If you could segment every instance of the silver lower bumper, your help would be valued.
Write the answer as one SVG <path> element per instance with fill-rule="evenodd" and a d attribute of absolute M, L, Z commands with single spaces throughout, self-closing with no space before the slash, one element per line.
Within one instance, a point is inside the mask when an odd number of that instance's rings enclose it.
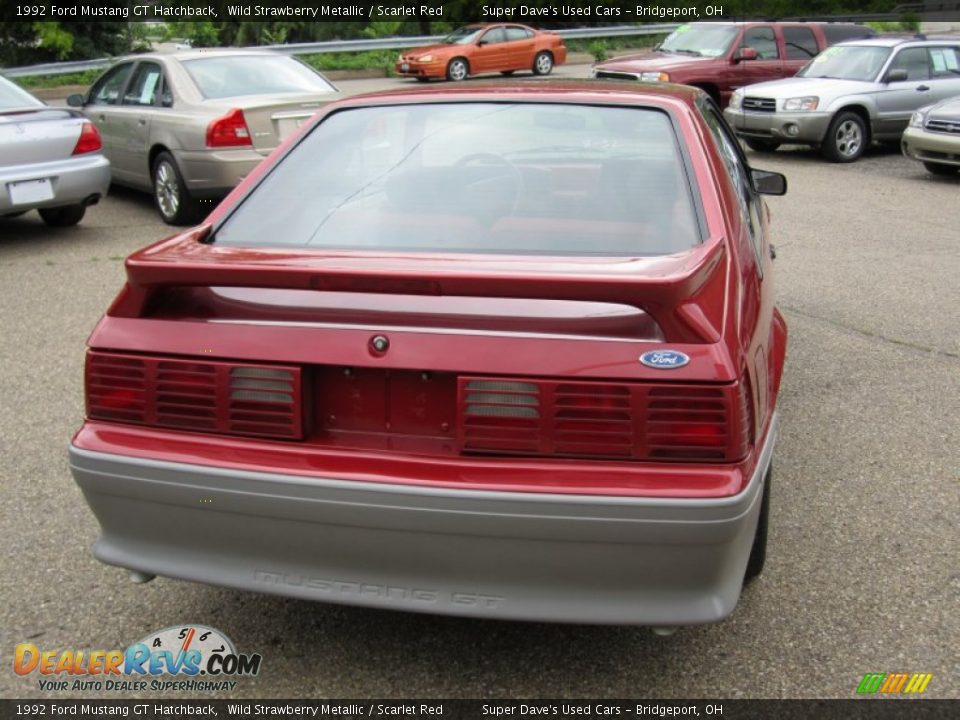
<path fill-rule="evenodd" d="M 0 214 L 42 208 L 57 207 L 82 203 L 95 196 L 104 198 L 108 191 L 111 179 L 110 163 L 101 153 L 91 153 L 61 160 L 17 166 L 0 167 Z M 23 204 L 12 203 L 8 185 L 15 182 L 48 179 L 53 195 L 51 199 Z"/>
<path fill-rule="evenodd" d="M 69 449 L 72 472 L 103 529 L 93 551 L 100 561 L 145 573 L 306 599 L 422 612 L 539 621 L 658 625 L 679 625 L 714 622 L 725 618 L 736 606 L 758 518 L 765 474 L 771 460 L 776 431 L 774 418 L 757 470 L 747 488 L 735 497 L 712 500 L 659 499 L 449 490 L 248 472 L 155 461 Z"/>
<path fill-rule="evenodd" d="M 776 140 L 785 143 L 820 144 L 826 135 L 832 116 L 828 113 L 807 112 L 799 113 L 771 112 L 744 112 L 728 108 L 724 110 L 724 116 L 739 136 Z"/>

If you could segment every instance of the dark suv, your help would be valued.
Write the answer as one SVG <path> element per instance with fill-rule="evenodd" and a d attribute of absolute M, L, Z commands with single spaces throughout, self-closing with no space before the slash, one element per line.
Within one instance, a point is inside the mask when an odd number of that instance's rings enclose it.
<path fill-rule="evenodd" d="M 726 106 L 733 91 L 741 86 L 793 76 L 812 58 L 829 46 L 841 41 L 874 36 L 876 31 L 864 25 L 839 23 L 763 22 L 725 23 L 705 22 L 680 26 L 650 52 L 615 58 L 595 65 L 592 70 L 593 77 L 688 84 L 702 88 L 722 107 Z"/>

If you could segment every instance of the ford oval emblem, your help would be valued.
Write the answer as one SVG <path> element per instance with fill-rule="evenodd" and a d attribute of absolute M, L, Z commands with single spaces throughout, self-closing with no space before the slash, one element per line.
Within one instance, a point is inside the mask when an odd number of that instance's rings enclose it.
<path fill-rule="evenodd" d="M 652 368 L 661 369 L 673 369 L 682 367 L 688 364 L 690 359 L 686 354 L 678 351 L 670 350 L 656 350 L 647 352 L 640 356 L 639 360 L 642 364 Z"/>

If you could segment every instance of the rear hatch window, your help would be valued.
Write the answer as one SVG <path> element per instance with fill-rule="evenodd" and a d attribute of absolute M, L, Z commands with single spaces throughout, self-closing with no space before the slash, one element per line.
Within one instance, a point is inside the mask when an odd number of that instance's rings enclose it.
<path fill-rule="evenodd" d="M 216 231 L 215 241 L 227 245 L 382 251 L 575 255 L 662 255 L 686 250 L 702 241 L 690 183 L 673 124 L 666 113 L 656 109 L 522 103 L 453 103 L 341 109 L 324 120 L 283 159 Z"/>

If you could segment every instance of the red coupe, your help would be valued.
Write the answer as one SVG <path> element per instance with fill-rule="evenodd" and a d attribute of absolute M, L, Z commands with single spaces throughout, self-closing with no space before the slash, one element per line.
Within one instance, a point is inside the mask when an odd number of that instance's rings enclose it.
<path fill-rule="evenodd" d="M 743 583 L 764 567 L 777 405 L 788 333 L 774 302 L 772 251 L 763 194 L 783 194 L 784 176 L 751 169 L 719 110 L 702 91 L 690 88 L 582 81 L 461 86 L 351 98 L 329 105 L 266 160 L 212 213 L 205 224 L 148 247 L 126 260 L 127 282 L 88 340 L 85 421 L 70 446 L 71 469 L 102 529 L 93 553 L 103 562 L 129 569 L 139 581 L 156 575 L 294 597 L 374 607 L 494 618 L 671 626 L 719 621 L 733 611 Z"/>
<path fill-rule="evenodd" d="M 426 81 L 432 78 L 460 81 L 471 75 L 499 72 L 507 76 L 517 71 L 531 71 L 538 75 L 548 75 L 555 66 L 565 63 L 567 51 L 562 38 L 558 35 L 517 24 L 466 25 L 447 36 L 438 44 L 404 51 L 397 60 L 395 67 L 396 74 Z"/>

